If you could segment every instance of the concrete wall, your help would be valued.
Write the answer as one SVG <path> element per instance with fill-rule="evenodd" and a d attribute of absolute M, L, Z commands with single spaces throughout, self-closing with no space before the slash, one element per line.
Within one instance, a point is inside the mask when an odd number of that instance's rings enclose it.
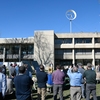
<path fill-rule="evenodd" d="M 37 62 L 38 61 L 39 64 L 46 64 L 44 65 L 49 66 L 49 65 L 51 62 L 54 66 L 54 31 L 52 30 L 48 31 L 44 30 L 46 31 L 35 31 L 34 34 L 35 34 L 34 39 L 34 58 Z"/>

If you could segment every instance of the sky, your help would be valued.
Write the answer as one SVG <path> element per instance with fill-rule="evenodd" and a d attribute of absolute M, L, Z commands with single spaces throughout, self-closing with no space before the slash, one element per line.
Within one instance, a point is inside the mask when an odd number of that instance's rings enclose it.
<path fill-rule="evenodd" d="M 22 38 L 26 37 L 30 37 L 34 36 L 34 31 L 39 30 L 54 30 L 55 33 L 69 33 L 70 31 L 70 22 L 68 18 L 66 16 L 66 12 L 69 10 L 73 10 L 76 12 L 77 16 L 74 20 L 71 21 L 72 27 L 72 31 L 73 33 L 82 32 L 100 32 L 100 0 L 0 0 L 0 38 L 17 38 L 22 37 Z"/>

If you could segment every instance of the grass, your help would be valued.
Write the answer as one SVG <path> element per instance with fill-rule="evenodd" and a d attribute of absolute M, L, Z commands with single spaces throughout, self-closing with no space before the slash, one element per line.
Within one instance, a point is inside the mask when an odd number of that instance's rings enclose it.
<path fill-rule="evenodd" d="M 66 90 L 65 89 L 63 93 L 64 100 L 70 100 L 70 89 L 66 89 Z M 96 85 L 97 100 L 100 100 L 100 84 L 98 84 Z M 47 94 L 46 100 L 53 100 L 53 93 L 50 94 Z M 37 98 L 35 96 L 33 96 L 34 100 Z M 93 100 L 92 96 L 90 96 L 91 99 L 90 100 Z M 85 100 L 85 99 L 82 99 L 82 100 Z M 59 98 L 59 95 L 58 98 Z M 34 97 L 35 97 L 35 98 Z M 59 100 L 59 99 L 58 99 Z"/>
<path fill-rule="evenodd" d="M 69 89 L 66 89 L 64 90 L 63 95 L 64 96 L 64 100 L 70 100 L 70 90 Z M 98 99 L 97 100 L 100 100 L 100 84 L 98 84 L 96 85 L 97 88 L 96 88 L 97 97 Z M 53 93 L 50 94 L 50 93 L 47 93 L 46 100 L 53 100 Z M 37 99 L 37 91 L 33 90 L 32 94 L 33 100 L 36 100 Z M 5 100 L 17 100 L 15 99 L 15 95 L 13 94 L 12 96 L 7 96 Z M 94 100 L 92 99 L 92 95 L 90 100 Z M 85 100 L 85 99 L 82 99 L 82 100 Z M 60 98 L 58 97 L 58 98 Z M 59 100 L 59 99 L 58 99 Z"/>

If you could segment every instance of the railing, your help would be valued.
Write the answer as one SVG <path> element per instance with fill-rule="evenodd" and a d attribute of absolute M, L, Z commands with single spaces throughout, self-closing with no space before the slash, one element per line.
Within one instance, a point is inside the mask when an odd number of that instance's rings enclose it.
<path fill-rule="evenodd" d="M 7 54 L 6 57 L 6 59 L 19 59 L 19 54 Z M 21 59 L 33 59 L 34 55 L 23 55 L 22 54 Z M 3 58 L 3 57 L 2 56 L 2 58 Z"/>
<path fill-rule="evenodd" d="M 23 54 L 22 59 L 33 59 L 34 57 L 34 55 L 24 55 Z"/>
<path fill-rule="evenodd" d="M 6 57 L 6 59 L 18 59 L 19 57 L 19 55 L 17 54 L 7 54 Z"/>

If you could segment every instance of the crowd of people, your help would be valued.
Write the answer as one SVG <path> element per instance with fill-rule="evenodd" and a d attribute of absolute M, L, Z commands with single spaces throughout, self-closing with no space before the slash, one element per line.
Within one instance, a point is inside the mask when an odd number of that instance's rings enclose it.
<path fill-rule="evenodd" d="M 57 100 L 57 96 L 59 93 L 59 98 L 60 100 L 64 100 L 63 96 L 64 86 L 66 85 L 64 85 L 66 81 L 66 77 L 69 77 L 70 91 L 70 99 L 73 100 L 81 100 L 82 98 L 86 98 L 86 100 L 90 100 L 90 95 L 92 92 L 93 99 L 96 100 L 97 100 L 96 93 L 96 74 L 95 70 L 92 69 L 92 64 L 90 63 L 87 64 L 87 68 L 86 70 L 83 68 L 81 63 L 76 64 L 78 65 L 70 65 L 65 71 L 64 66 L 59 65 L 61 64 L 56 65 L 56 70 L 53 71 L 53 69 L 51 65 L 48 69 L 48 72 L 45 71 L 45 69 L 44 65 L 40 65 L 39 70 L 40 71 L 36 72 L 36 76 L 34 80 L 32 74 L 28 69 L 27 65 L 18 66 L 17 64 L 13 65 L 14 64 L 10 64 L 10 66 L 8 69 L 9 74 L 7 76 L 7 69 L 5 65 L 1 66 L 0 67 L 0 100 L 5 100 L 5 96 L 14 93 L 14 91 L 15 91 L 16 99 L 19 100 L 32 100 L 32 88 L 36 81 L 37 85 L 37 100 L 46 100 L 47 92 L 51 93 L 52 91 L 53 93 L 53 100 Z M 100 68 L 97 68 L 99 72 Z M 53 90 L 50 89 L 53 88 Z M 15 90 L 14 89 L 12 88 L 15 88 Z"/>

